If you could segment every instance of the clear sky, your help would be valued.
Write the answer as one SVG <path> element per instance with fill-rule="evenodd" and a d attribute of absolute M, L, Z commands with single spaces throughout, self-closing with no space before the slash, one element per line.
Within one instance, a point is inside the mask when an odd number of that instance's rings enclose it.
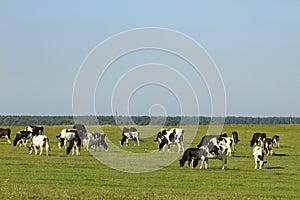
<path fill-rule="evenodd" d="M 234 116 L 300 116 L 300 1 L 294 0 L 279 1 L 275 0 L 256 1 L 74 1 L 31 1 L 0 0 L 0 70 L 1 74 L 0 85 L 1 96 L 0 105 L 0 115 L 72 115 L 72 99 L 73 85 L 80 66 L 91 50 L 101 42 L 111 36 L 130 29 L 146 27 L 160 27 L 175 30 L 185 34 L 192 38 L 205 48 L 217 66 L 223 79 L 227 100 L 227 115 Z M 161 61 L 171 65 L 182 61 L 167 54 L 148 51 L 143 51 L 119 60 L 119 67 L 111 68 L 112 72 L 107 74 L 104 85 L 99 84 L 96 93 L 96 109 L 98 115 L 109 115 L 119 112 L 120 108 L 111 108 L 109 91 L 113 90 L 116 82 L 108 82 L 117 79 L 137 64 Z M 137 115 L 160 114 L 164 112 L 169 115 L 180 115 L 179 103 L 171 92 L 163 88 L 152 85 L 136 91 L 130 98 L 130 114 Z M 209 116 L 211 111 L 210 98 L 204 83 L 200 79 L 198 87 L 192 83 L 199 101 L 201 115 Z M 198 78 L 191 75 L 187 75 L 188 79 Z M 163 98 L 157 97 L 167 95 Z M 121 65 L 126 66 L 121 69 Z"/>

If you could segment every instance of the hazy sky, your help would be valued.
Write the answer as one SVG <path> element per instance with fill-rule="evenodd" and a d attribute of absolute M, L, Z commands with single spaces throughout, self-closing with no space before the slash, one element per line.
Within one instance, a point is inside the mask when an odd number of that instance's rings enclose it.
<path fill-rule="evenodd" d="M 101 42 L 111 36 L 127 30 L 146 27 L 160 27 L 178 31 L 192 38 L 204 47 L 218 68 L 222 77 L 226 93 L 227 116 L 300 116 L 300 1 L 293 0 L 278 1 L 147 1 L 30 1 L 0 0 L 0 69 L 1 75 L 0 84 L 1 98 L 0 115 L 71 115 L 73 86 L 79 68 L 92 49 Z M 110 115 L 116 112 L 122 113 L 122 103 L 111 106 L 111 93 L 121 77 L 136 66 L 153 62 L 167 65 L 183 74 L 196 92 L 201 115 L 211 116 L 211 97 L 203 80 L 187 69 L 186 63 L 176 56 L 163 52 L 144 50 L 123 57 L 112 65 L 95 90 L 95 108 L 98 115 Z M 154 84 L 141 87 L 125 100 L 128 101 L 130 114 L 140 115 L 156 114 L 181 115 L 180 100 L 176 99 L 176 94 L 164 87 Z M 175 78 L 164 74 L 165 78 Z M 179 91 L 182 85 L 178 84 Z"/>

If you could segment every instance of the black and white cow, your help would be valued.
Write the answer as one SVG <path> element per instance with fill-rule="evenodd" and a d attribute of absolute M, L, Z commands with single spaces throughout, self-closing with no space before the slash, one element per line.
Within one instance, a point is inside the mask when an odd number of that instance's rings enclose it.
<path fill-rule="evenodd" d="M 33 138 L 31 137 L 35 135 L 39 135 L 43 134 L 44 128 L 45 127 L 39 126 L 28 126 L 26 127 L 17 133 L 13 144 L 15 147 L 19 142 L 20 144 L 20 146 L 27 146 L 27 142 Z"/>
<path fill-rule="evenodd" d="M 209 144 L 211 142 L 215 145 L 224 145 L 227 149 L 227 155 L 230 156 L 232 155 L 233 146 L 234 142 L 232 138 L 231 137 L 227 137 L 227 134 L 222 134 L 220 135 L 207 135 L 203 136 L 200 142 L 197 146 L 199 149 L 202 146 Z"/>
<path fill-rule="evenodd" d="M 45 147 L 46 154 L 48 157 L 49 147 L 49 140 L 47 136 L 45 135 L 34 135 L 32 138 L 32 142 L 30 146 L 28 147 L 29 149 L 29 154 L 32 154 L 33 150 L 35 151 L 35 155 L 37 155 L 38 151 L 38 149 L 40 149 L 40 153 L 39 155 L 41 156 L 43 151 L 43 147 Z"/>
<path fill-rule="evenodd" d="M 219 135 L 207 135 L 203 136 L 200 142 L 197 146 L 199 148 L 202 146 L 206 145 L 214 138 L 215 141 L 219 143 L 222 139 L 222 137 L 227 137 L 227 134 L 221 134 Z"/>
<path fill-rule="evenodd" d="M 227 148 L 223 145 L 216 145 L 211 142 L 207 145 L 204 145 L 199 148 L 190 148 L 186 150 L 182 158 L 179 162 L 181 167 L 183 167 L 186 161 L 188 160 L 188 166 L 190 166 L 190 163 L 193 162 L 193 168 L 197 168 L 195 167 L 197 166 L 199 161 L 201 160 L 200 169 L 202 169 L 204 162 L 206 170 L 208 167 L 208 159 L 213 159 L 217 158 L 221 160 L 222 160 L 222 171 L 225 167 L 226 162 L 227 164 L 227 155 L 226 157 L 227 152 Z"/>
<path fill-rule="evenodd" d="M 252 141 L 251 139 L 250 144 L 251 147 L 255 145 L 258 145 L 259 141 L 262 147 L 264 142 L 264 141 L 266 138 L 266 133 L 254 133 L 252 137 Z"/>
<path fill-rule="evenodd" d="M 13 142 L 13 146 L 16 146 L 19 142 L 20 144 L 20 146 L 27 146 L 27 141 L 31 139 L 32 137 L 32 133 L 33 132 L 29 131 L 22 130 L 17 133 L 15 138 Z"/>
<path fill-rule="evenodd" d="M 91 133 L 87 133 L 85 138 L 82 140 L 83 145 L 86 150 L 89 151 L 89 150 L 92 146 L 96 152 L 97 146 L 100 152 L 100 146 L 103 146 L 105 151 L 108 151 L 108 146 L 106 142 L 106 135 L 103 133 L 99 133 L 93 132 Z"/>
<path fill-rule="evenodd" d="M 200 154 L 199 150 L 200 152 L 200 149 L 198 148 L 189 148 L 185 150 L 184 154 L 180 160 L 179 161 L 180 166 L 182 167 L 184 166 L 186 161 L 188 161 L 188 167 L 190 167 L 190 163 L 194 161 Z"/>
<path fill-rule="evenodd" d="M 6 138 L 9 144 L 11 144 L 11 136 L 10 138 L 11 130 L 8 128 L 0 128 L 0 138 Z"/>
<path fill-rule="evenodd" d="M 274 135 L 272 138 L 273 146 L 275 148 L 280 146 L 279 143 L 279 136 L 278 135 Z"/>
<path fill-rule="evenodd" d="M 58 148 L 61 149 L 63 145 L 64 146 L 66 150 L 67 146 L 67 141 L 71 141 L 75 137 L 76 133 L 78 136 L 77 130 L 75 129 L 64 129 L 55 137 L 57 138 L 59 142 L 58 143 Z"/>
<path fill-rule="evenodd" d="M 75 133 L 75 137 L 71 139 L 69 145 L 66 149 L 66 154 L 68 155 L 71 151 L 72 149 L 72 155 L 74 155 L 74 151 L 76 150 L 76 155 L 79 156 L 80 154 L 80 150 L 81 144 L 82 142 L 80 137 L 78 133 L 76 131 Z"/>
<path fill-rule="evenodd" d="M 269 138 L 266 138 L 264 141 L 264 149 L 266 153 L 267 157 L 268 156 L 273 154 L 273 140 Z"/>
<path fill-rule="evenodd" d="M 155 140 L 158 144 L 158 150 L 160 151 L 164 151 L 164 148 L 167 144 L 168 148 L 168 151 L 170 151 L 170 146 L 173 145 L 177 145 L 178 147 L 178 152 L 180 152 L 182 150 L 184 153 L 184 130 L 179 128 L 173 128 L 169 130 L 165 129 L 163 129 L 159 132 L 158 132 L 156 140 Z"/>
<path fill-rule="evenodd" d="M 254 168 L 256 169 L 258 167 L 261 169 L 266 161 L 264 161 L 264 151 L 262 147 L 256 146 L 253 149 L 253 155 L 255 164 Z"/>
<path fill-rule="evenodd" d="M 236 144 L 240 141 L 238 137 L 238 132 L 237 131 L 233 131 L 232 133 L 232 137 L 234 142 L 234 144 Z"/>
<path fill-rule="evenodd" d="M 125 141 L 127 147 L 128 145 L 129 140 L 133 140 L 136 141 L 136 142 L 139 147 L 140 138 L 139 140 L 140 135 L 136 128 L 134 127 L 132 127 L 129 129 L 125 127 L 123 129 L 122 135 L 122 139 L 120 140 L 120 144 L 122 147 Z"/>

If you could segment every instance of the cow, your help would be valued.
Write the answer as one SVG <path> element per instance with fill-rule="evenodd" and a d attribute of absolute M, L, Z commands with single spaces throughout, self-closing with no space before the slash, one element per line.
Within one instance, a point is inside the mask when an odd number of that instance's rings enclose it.
<path fill-rule="evenodd" d="M 66 154 L 68 155 L 71 151 L 72 149 L 72 155 L 74 155 L 74 152 L 76 148 L 76 155 L 78 156 L 80 155 L 80 151 L 81 143 L 82 142 L 80 137 L 78 133 L 76 132 L 75 131 L 75 136 L 71 139 L 69 145 L 66 149 Z"/>
<path fill-rule="evenodd" d="M 55 137 L 57 138 L 59 142 L 58 143 L 58 148 L 61 149 L 63 145 L 64 146 L 66 150 L 67 146 L 67 141 L 71 141 L 74 137 L 75 139 L 75 135 L 78 134 L 76 129 L 64 129 Z"/>
<path fill-rule="evenodd" d="M 264 141 L 263 146 L 264 144 L 264 149 L 266 153 L 267 156 L 270 155 L 274 154 L 273 153 L 273 143 L 272 139 L 268 138 L 267 137 Z"/>
<path fill-rule="evenodd" d="M 43 147 L 45 147 L 46 154 L 48 157 L 49 147 L 49 140 L 47 136 L 45 135 L 34 135 L 32 138 L 32 142 L 30 146 L 28 147 L 29 149 L 29 154 L 32 154 L 33 150 L 35 151 L 35 155 L 37 155 L 38 151 L 38 149 L 40 149 L 40 153 L 39 155 L 41 156 L 43 151 Z"/>
<path fill-rule="evenodd" d="M 238 132 L 237 131 L 233 131 L 232 133 L 232 137 L 234 142 L 234 144 L 236 144 L 240 141 L 238 137 Z"/>
<path fill-rule="evenodd" d="M 207 145 L 214 137 L 215 139 L 215 141 L 218 142 L 223 139 L 221 138 L 223 137 L 227 137 L 227 134 L 221 134 L 219 135 L 207 135 L 203 136 L 200 142 L 197 146 L 198 148 L 202 146 Z"/>
<path fill-rule="evenodd" d="M 279 136 L 278 135 L 274 135 L 272 138 L 273 146 L 275 148 L 280 146 L 279 143 Z"/>
<path fill-rule="evenodd" d="M 179 128 L 173 128 L 169 130 L 169 131 L 165 129 L 159 132 L 158 132 L 156 141 L 158 144 L 158 150 L 160 151 L 164 151 L 165 144 L 166 145 L 168 146 L 168 151 L 170 151 L 170 145 L 177 145 L 178 147 L 178 153 L 182 150 L 184 153 L 184 130 Z"/>
<path fill-rule="evenodd" d="M 234 141 L 232 137 L 221 137 L 219 140 L 219 144 L 220 144 L 224 145 L 227 149 L 227 155 L 230 156 L 232 155 L 232 150 L 234 145 Z"/>
<path fill-rule="evenodd" d="M 123 129 L 122 135 L 122 139 L 120 140 L 120 144 L 122 147 L 125 141 L 127 147 L 128 145 L 129 140 L 133 140 L 136 141 L 136 142 L 139 147 L 140 143 L 139 145 L 140 140 L 139 138 L 140 136 L 138 135 L 140 135 L 136 128 L 132 127 L 129 129 L 125 127 Z"/>
<path fill-rule="evenodd" d="M 253 147 L 254 145 L 258 145 L 259 141 L 262 147 L 264 142 L 264 141 L 266 138 L 266 133 L 254 133 L 252 137 L 252 140 L 250 142 L 250 146 Z"/>
<path fill-rule="evenodd" d="M 200 159 L 198 158 L 195 161 L 194 159 L 193 165 L 194 169 L 196 167 L 199 161 L 201 158 L 201 162 L 200 169 L 201 169 L 203 165 L 204 162 L 206 170 L 208 167 L 208 159 L 217 159 L 222 160 L 222 164 L 221 169 L 224 170 L 225 168 L 225 164 L 227 164 L 227 148 L 223 145 L 219 145 L 209 144 L 201 147 L 200 146 L 200 150 L 201 148 L 203 153 Z M 207 156 L 205 159 L 205 155 Z"/>
<path fill-rule="evenodd" d="M 41 126 L 28 126 L 26 127 L 17 133 L 13 144 L 15 147 L 19 142 L 20 144 L 20 146 L 27 146 L 28 139 L 29 140 L 31 140 L 32 136 L 36 135 L 40 135 L 43 134 L 44 128 Z"/>
<path fill-rule="evenodd" d="M 9 144 L 11 144 L 11 136 L 10 138 L 11 130 L 8 128 L 0 128 L 0 138 L 6 138 Z"/>
<path fill-rule="evenodd" d="M 179 162 L 181 167 L 183 167 L 186 161 L 188 160 L 188 165 L 190 168 L 190 163 L 193 162 L 193 168 L 197 167 L 199 161 L 201 160 L 200 169 L 202 169 L 204 162 L 206 170 L 208 167 L 208 159 L 213 159 L 217 158 L 221 160 L 222 160 L 222 170 L 224 170 L 225 166 L 226 163 L 227 165 L 227 158 L 226 156 L 227 152 L 227 148 L 223 145 L 216 145 L 212 143 L 214 142 L 210 142 L 208 145 L 204 145 L 199 148 L 188 148 L 185 152 L 182 158 Z"/>
<path fill-rule="evenodd" d="M 255 146 L 253 149 L 253 154 L 252 152 L 254 159 L 255 165 L 254 167 L 255 169 L 259 167 L 260 170 L 264 165 L 264 163 L 266 163 L 266 161 L 264 161 L 264 152 L 263 148 L 259 146 Z"/>
<path fill-rule="evenodd" d="M 32 132 L 30 131 L 22 130 L 17 133 L 15 138 L 13 142 L 13 146 L 16 146 L 19 142 L 20 144 L 20 146 L 27 146 L 27 141 L 31 139 L 32 137 Z"/>
<path fill-rule="evenodd" d="M 97 147 L 99 148 L 99 152 L 101 144 L 103 146 L 105 151 L 108 151 L 108 146 L 106 142 L 106 135 L 104 133 L 100 133 L 92 132 L 93 133 L 88 133 L 87 132 L 86 137 L 83 141 L 84 146 L 87 151 L 93 146 L 95 151 L 96 151 Z"/>
<path fill-rule="evenodd" d="M 183 156 L 179 162 L 180 166 L 182 167 L 184 166 L 186 161 L 188 161 L 188 167 L 190 167 L 190 163 L 194 161 L 192 160 L 195 160 L 199 155 L 199 153 L 200 149 L 198 148 L 189 148 L 187 149 L 186 149 Z"/>

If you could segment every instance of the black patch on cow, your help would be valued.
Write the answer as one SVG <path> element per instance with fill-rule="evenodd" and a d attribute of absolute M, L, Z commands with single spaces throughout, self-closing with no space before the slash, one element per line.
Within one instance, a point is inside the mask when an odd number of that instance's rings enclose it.
<path fill-rule="evenodd" d="M 200 151 L 199 148 L 188 148 L 184 153 L 183 157 L 179 160 L 179 164 L 182 168 L 187 160 L 188 161 L 188 165 L 190 168 L 190 164 L 192 160 L 194 160 L 193 165 L 193 167 L 197 166 L 198 162 L 199 152 Z M 195 160 L 197 160 L 196 162 L 195 164 Z"/>

